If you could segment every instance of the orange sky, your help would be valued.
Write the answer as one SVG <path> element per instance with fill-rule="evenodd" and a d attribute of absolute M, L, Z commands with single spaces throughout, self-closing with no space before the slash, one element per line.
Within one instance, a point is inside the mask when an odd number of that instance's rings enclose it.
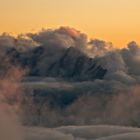
<path fill-rule="evenodd" d="M 139 39 L 140 31 L 140 0 L 0 0 L 0 33 L 5 32 L 9 32 L 13 34 L 16 34 L 30 32 L 34 32 L 39 30 L 44 27 L 45 28 L 56 28 L 60 26 L 70 26 L 80 30 L 88 34 L 90 38 L 98 38 L 103 39 L 108 41 L 112 41 L 115 46 L 122 47 L 126 45 L 129 41 L 134 40 L 140 43 L 140 37 Z"/>

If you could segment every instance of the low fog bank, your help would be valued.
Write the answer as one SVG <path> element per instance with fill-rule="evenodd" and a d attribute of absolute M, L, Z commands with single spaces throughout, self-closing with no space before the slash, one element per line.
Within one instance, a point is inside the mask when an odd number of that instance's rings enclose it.
<path fill-rule="evenodd" d="M 128 86 L 119 83 L 114 82 L 114 84 L 110 82 L 99 80 L 92 82 L 91 81 L 87 82 L 71 82 L 59 81 L 55 79 L 45 79 L 43 80 L 26 82 L 21 84 L 27 89 L 30 94 L 26 94 L 28 98 L 24 100 L 21 106 L 25 112 L 24 111 L 22 116 L 24 124 L 37 126 L 37 125 L 49 127 L 54 127 L 64 125 L 80 125 L 103 124 L 110 124 L 130 126 L 135 126 L 139 127 L 140 121 L 139 117 L 140 113 L 139 111 L 140 105 L 140 89 L 138 85 Z"/>
<path fill-rule="evenodd" d="M 23 140 L 23 135 L 22 128 L 19 124 L 17 120 L 17 119 L 14 114 L 11 113 L 11 114 L 7 111 L 5 111 L 6 107 L 0 107 L 0 139 L 3 140 Z"/>
<path fill-rule="evenodd" d="M 13 66 L 7 61 L 6 65 L 9 69 L 3 73 L 0 78 L 0 139 L 5 140 L 23 140 L 22 130 L 21 126 L 21 122 L 19 120 L 19 116 L 18 116 L 21 110 L 21 109 L 19 106 L 21 100 L 22 88 L 20 85 L 20 82 L 22 78 L 24 72 L 18 67 Z"/>
<path fill-rule="evenodd" d="M 25 138 L 27 140 L 47 140 L 45 139 L 54 140 L 92 140 L 133 140 L 139 140 L 140 138 L 140 129 L 128 127 L 110 126 L 97 125 L 93 126 L 72 126 L 56 128 L 52 129 L 44 128 L 24 128 Z"/>

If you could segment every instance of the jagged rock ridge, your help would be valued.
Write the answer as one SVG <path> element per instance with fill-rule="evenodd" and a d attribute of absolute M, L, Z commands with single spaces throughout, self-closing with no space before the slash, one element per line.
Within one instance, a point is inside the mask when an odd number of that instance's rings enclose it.
<path fill-rule="evenodd" d="M 83 81 L 99 79 L 103 79 L 105 74 L 106 74 L 107 70 L 102 68 L 100 65 L 98 65 L 94 59 L 90 58 L 85 54 L 79 50 L 73 47 L 67 48 L 69 49 L 59 48 L 56 51 L 52 46 L 51 48 L 42 46 L 33 49 L 26 52 L 19 52 L 15 49 L 10 49 L 6 52 L 12 62 L 13 63 L 17 64 L 18 63 L 25 67 L 29 67 L 29 76 L 52 77 L 61 78 L 69 80 Z"/>

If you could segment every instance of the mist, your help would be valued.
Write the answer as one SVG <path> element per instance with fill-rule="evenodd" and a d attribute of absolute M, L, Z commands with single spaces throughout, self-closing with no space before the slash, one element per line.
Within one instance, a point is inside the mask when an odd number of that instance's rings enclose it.
<path fill-rule="evenodd" d="M 99 39 L 89 39 L 87 35 L 74 28 L 68 27 L 61 27 L 57 29 L 50 29 L 42 30 L 37 33 L 29 33 L 25 35 L 21 35 L 16 38 L 6 33 L 0 35 L 0 59 L 0 107 L 1 111 L 0 116 L 0 121 L 1 125 L 0 129 L 4 130 L 4 133 L 0 133 L 0 138 L 6 139 L 22 140 L 24 131 L 26 132 L 27 127 L 31 127 L 29 130 L 29 135 L 27 139 L 31 140 L 32 127 L 46 127 L 46 133 L 50 134 L 54 131 L 56 134 L 55 140 L 58 136 L 62 139 L 75 139 L 75 135 L 71 134 L 67 136 L 66 134 L 54 129 L 57 127 L 66 126 L 64 130 L 70 125 L 76 126 L 99 125 L 115 125 L 140 127 L 140 110 L 140 67 L 140 47 L 135 41 L 131 41 L 125 48 L 115 48 L 112 43 Z M 77 140 L 82 140 L 88 138 L 82 137 L 76 137 Z M 43 138 L 50 137 L 48 135 Z M 10 131 L 13 129 L 14 132 Z"/>
<path fill-rule="evenodd" d="M 23 140 L 23 138 L 21 124 L 19 121 L 19 116 L 18 116 L 21 109 L 20 107 L 19 109 L 20 97 L 21 95 L 19 94 L 22 94 L 22 88 L 20 87 L 20 83 L 19 83 L 23 74 L 23 71 L 22 71 L 17 67 L 12 66 L 8 63 L 4 63 L 8 66 L 9 70 L 7 70 L 0 80 L 0 139 L 5 140 Z"/>

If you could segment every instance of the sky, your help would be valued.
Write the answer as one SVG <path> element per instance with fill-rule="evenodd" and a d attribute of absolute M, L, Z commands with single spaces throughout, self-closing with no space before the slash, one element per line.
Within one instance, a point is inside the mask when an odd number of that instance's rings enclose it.
<path fill-rule="evenodd" d="M 97 38 L 112 42 L 117 47 L 123 47 L 127 45 L 127 43 L 133 40 L 140 43 L 139 34 L 140 36 L 140 0 L 0 0 L 0 33 L 7 32 L 16 35 L 21 33 L 34 32 L 41 30 L 43 28 L 47 29 L 48 28 L 57 28 L 60 26 L 69 26 L 77 29 L 87 34 L 91 38 Z"/>

